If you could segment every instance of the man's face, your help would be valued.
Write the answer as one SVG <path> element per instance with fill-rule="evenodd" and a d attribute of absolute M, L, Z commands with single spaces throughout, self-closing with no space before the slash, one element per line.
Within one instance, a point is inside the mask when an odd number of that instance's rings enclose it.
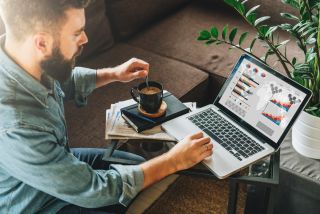
<path fill-rule="evenodd" d="M 88 42 L 86 35 L 84 31 L 85 22 L 84 9 L 70 9 L 65 12 L 66 14 L 66 20 L 64 24 L 61 29 L 59 37 L 53 44 L 51 56 L 41 61 L 40 65 L 43 71 L 61 83 L 65 82 L 71 75 L 72 70 L 75 65 L 76 57 L 80 55 L 82 51 L 84 44 Z"/>

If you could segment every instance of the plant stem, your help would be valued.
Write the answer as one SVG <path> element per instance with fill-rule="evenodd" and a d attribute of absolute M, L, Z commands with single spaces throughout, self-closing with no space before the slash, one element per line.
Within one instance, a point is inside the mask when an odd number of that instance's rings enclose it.
<path fill-rule="evenodd" d="M 271 43 L 267 38 L 263 36 L 261 37 L 262 34 L 258 28 L 250 23 L 244 15 L 240 13 L 240 14 L 249 24 L 250 25 L 254 27 L 260 36 L 260 37 L 264 39 L 264 41 L 266 41 L 270 48 L 274 51 L 283 67 L 284 68 L 286 73 L 290 78 L 292 77 L 290 72 L 287 66 L 283 60 L 280 54 L 282 53 L 276 48 L 272 45 L 272 41 Z M 288 61 L 288 58 L 287 60 L 285 56 L 284 58 Z"/>
<path fill-rule="evenodd" d="M 265 40 L 269 46 L 275 53 L 279 59 L 280 61 L 280 62 L 285 70 L 285 71 L 288 76 L 288 77 L 292 77 L 290 72 L 287 66 L 283 60 L 281 56 L 283 54 L 276 48 L 275 48 L 273 44 L 266 38 L 265 39 Z M 284 57 L 286 60 L 287 61 L 289 60 Z M 259 33 L 260 33 L 258 29 L 256 28 Z"/>

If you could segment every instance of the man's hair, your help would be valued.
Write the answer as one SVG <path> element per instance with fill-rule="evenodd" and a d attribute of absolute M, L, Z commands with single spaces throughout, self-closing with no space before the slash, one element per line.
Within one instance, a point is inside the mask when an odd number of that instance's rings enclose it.
<path fill-rule="evenodd" d="M 36 32 L 38 30 L 45 30 L 51 33 L 58 33 L 61 26 L 64 22 L 66 17 L 65 15 L 65 11 L 72 8 L 80 9 L 85 8 L 90 4 L 90 0 L 0 0 L 0 13 L 3 20 L 5 24 L 6 31 L 10 31 L 17 40 L 21 40 L 25 35 Z"/>

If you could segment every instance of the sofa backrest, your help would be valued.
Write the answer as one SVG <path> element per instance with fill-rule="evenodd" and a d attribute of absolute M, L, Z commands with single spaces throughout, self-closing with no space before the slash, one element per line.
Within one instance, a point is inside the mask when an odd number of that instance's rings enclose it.
<path fill-rule="evenodd" d="M 190 0 L 133 0 L 106 0 L 107 14 L 109 16 L 114 34 L 118 39 L 123 39 L 127 38 L 142 29 L 142 28 L 175 10 L 190 1 Z"/>
<path fill-rule="evenodd" d="M 79 58 L 80 62 L 84 60 L 102 52 L 110 48 L 114 43 L 114 41 L 108 17 L 107 18 L 106 13 L 105 0 L 95 0 L 85 9 L 86 15 L 86 29 L 85 31 L 88 37 L 89 41 L 84 47 L 83 52 Z"/>

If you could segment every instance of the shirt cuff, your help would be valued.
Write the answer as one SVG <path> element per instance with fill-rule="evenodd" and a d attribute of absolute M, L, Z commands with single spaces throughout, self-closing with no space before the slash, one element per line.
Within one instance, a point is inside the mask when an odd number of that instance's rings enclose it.
<path fill-rule="evenodd" d="M 120 203 L 125 206 L 128 206 L 131 200 L 142 190 L 144 182 L 144 175 L 143 171 L 140 166 L 136 165 L 125 166 L 123 165 L 110 165 L 110 169 L 111 168 L 117 171 L 120 175 L 122 179 L 122 193 L 119 199 L 119 203 Z"/>
<path fill-rule="evenodd" d="M 96 76 L 97 70 L 93 69 L 86 68 L 80 67 L 76 67 L 73 72 L 75 85 L 75 100 L 77 104 L 77 105 L 82 106 L 87 104 L 87 98 L 90 93 L 96 88 Z"/>

